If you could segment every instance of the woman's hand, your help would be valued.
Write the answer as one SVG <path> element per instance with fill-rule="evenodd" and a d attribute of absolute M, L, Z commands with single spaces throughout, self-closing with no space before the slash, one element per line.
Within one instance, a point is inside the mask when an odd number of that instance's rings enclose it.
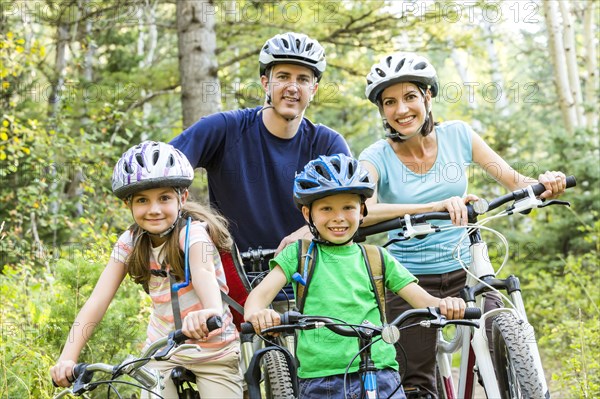
<path fill-rule="evenodd" d="M 465 198 L 456 196 L 444 200 L 433 203 L 433 212 L 440 212 L 447 211 L 449 212 L 452 224 L 459 226 L 463 226 L 467 225 L 468 217 L 466 205 L 467 203 L 479 200 L 479 198 L 472 194 L 468 194 Z"/>
<path fill-rule="evenodd" d="M 276 326 L 281 324 L 280 314 L 271 309 L 263 309 L 252 314 L 246 317 L 246 321 L 251 322 L 257 335 L 258 333 L 259 335 L 262 330 L 271 327 Z M 273 334 L 274 337 L 280 334 Z"/>
<path fill-rule="evenodd" d="M 71 360 L 59 360 L 56 365 L 51 368 L 50 372 L 52 380 L 59 386 L 64 387 L 69 387 L 74 380 L 73 373 L 73 369 L 76 363 Z"/>
<path fill-rule="evenodd" d="M 546 189 L 539 197 L 545 199 L 550 199 L 555 198 L 563 194 L 566 188 L 566 178 L 565 174 L 559 171 L 547 171 L 539 176 L 538 181 L 543 184 Z"/>
<path fill-rule="evenodd" d="M 189 337 L 198 340 L 204 340 L 209 336 L 209 332 L 206 321 L 213 316 L 220 316 L 222 313 L 215 309 L 202 309 L 204 310 L 190 312 L 183 320 L 181 329 L 184 334 Z"/>
<path fill-rule="evenodd" d="M 464 317 L 464 313 L 466 305 L 463 299 L 454 297 L 448 297 L 439 300 L 439 305 L 440 311 L 446 318 L 450 320 L 455 319 L 461 319 Z"/>

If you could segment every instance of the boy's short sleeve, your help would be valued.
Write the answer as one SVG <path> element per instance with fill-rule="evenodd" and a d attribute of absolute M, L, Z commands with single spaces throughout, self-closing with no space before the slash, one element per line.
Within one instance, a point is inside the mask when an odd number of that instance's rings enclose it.
<path fill-rule="evenodd" d="M 383 250 L 384 260 L 385 264 L 386 284 L 387 289 L 388 289 L 397 294 L 397 292 L 411 283 L 418 283 L 418 279 L 413 275 L 392 256 L 387 250 Z"/>
<path fill-rule="evenodd" d="M 295 242 L 288 245 L 273 259 L 269 260 L 269 266 L 271 270 L 278 265 L 281 267 L 286 277 L 287 283 L 290 283 L 292 280 L 292 275 L 297 272 L 298 258 L 298 244 L 299 243 Z"/>

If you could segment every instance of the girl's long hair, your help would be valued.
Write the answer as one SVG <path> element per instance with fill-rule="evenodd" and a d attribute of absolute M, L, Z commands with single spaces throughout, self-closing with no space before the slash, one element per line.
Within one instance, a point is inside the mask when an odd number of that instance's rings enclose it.
<path fill-rule="evenodd" d="M 192 220 L 206 222 L 208 235 L 215 247 L 209 249 L 220 251 L 231 251 L 233 241 L 228 230 L 228 223 L 224 217 L 205 206 L 188 200 L 182 207 L 181 214 L 177 224 L 168 236 L 161 253 L 165 255 L 163 262 L 165 266 L 169 264 L 169 271 L 181 282 L 184 278 L 184 252 L 180 249 L 179 240 L 181 231 L 185 230 L 188 217 L 192 217 Z M 135 282 L 147 287 L 151 275 L 149 265 L 152 246 L 150 236 L 135 223 L 130 228 L 133 238 L 133 249 L 126 261 L 128 274 Z"/>

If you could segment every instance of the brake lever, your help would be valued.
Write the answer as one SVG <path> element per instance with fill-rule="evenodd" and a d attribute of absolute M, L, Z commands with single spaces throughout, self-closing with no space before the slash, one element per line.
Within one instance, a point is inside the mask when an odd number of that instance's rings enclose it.
<path fill-rule="evenodd" d="M 570 202 L 566 201 L 558 200 L 550 200 L 541 205 L 537 207 L 541 208 L 546 207 L 552 205 L 561 205 L 570 207 L 571 206 Z"/>

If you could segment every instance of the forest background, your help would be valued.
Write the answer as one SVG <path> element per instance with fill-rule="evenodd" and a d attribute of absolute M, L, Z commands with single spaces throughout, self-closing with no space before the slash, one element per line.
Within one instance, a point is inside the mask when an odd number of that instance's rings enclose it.
<path fill-rule="evenodd" d="M 534 177 L 546 170 L 560 170 L 577 178 L 578 186 L 563 196 L 573 207 L 552 207 L 492 223 L 511 243 L 511 257 L 504 274 L 514 271 L 521 279 L 530 320 L 535 327 L 553 398 L 600 398 L 599 352 L 599 234 L 598 36 L 599 12 L 597 1 L 285 1 L 214 1 L 100 0 L 38 1 L 1 1 L 0 54 L 0 321 L 1 333 L 0 398 L 52 398 L 48 370 L 57 358 L 77 311 L 89 295 L 119 233 L 129 225 L 129 211 L 111 194 L 110 179 L 113 165 L 126 148 L 144 139 L 168 141 L 200 117 L 220 110 L 258 106 L 264 101 L 258 74 L 258 52 L 267 38 L 292 29 L 318 39 L 326 49 L 328 67 L 307 117 L 342 132 L 355 155 L 383 135 L 377 109 L 364 98 L 365 76 L 371 65 L 384 54 L 402 50 L 425 54 L 437 68 L 442 88 L 432 107 L 436 120 L 464 119 L 519 172 Z M 144 336 L 149 304 L 142 290 L 127 281 L 80 358 L 84 361 L 116 361 L 126 353 L 136 353 Z M 489 199 L 505 192 L 477 167 L 472 167 L 469 192 Z M 192 195 L 206 201 L 206 175 L 198 169 Z M 505 249 L 490 236 L 490 255 L 501 259 Z"/>

